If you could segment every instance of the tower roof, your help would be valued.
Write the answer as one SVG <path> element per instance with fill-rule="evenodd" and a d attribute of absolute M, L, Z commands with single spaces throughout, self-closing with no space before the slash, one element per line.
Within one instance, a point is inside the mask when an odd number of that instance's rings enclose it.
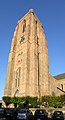
<path fill-rule="evenodd" d="M 34 15 L 40 23 L 42 27 L 42 24 L 35 13 L 33 9 L 29 9 L 29 10 L 22 18 L 18 20 L 18 23 L 30 13 L 33 13 Z"/>
<path fill-rule="evenodd" d="M 60 74 L 53 77 L 58 80 L 65 79 L 65 73 L 64 73 L 62 74 Z"/>
<path fill-rule="evenodd" d="M 30 9 L 29 12 L 34 12 L 34 10 L 32 9 Z"/>

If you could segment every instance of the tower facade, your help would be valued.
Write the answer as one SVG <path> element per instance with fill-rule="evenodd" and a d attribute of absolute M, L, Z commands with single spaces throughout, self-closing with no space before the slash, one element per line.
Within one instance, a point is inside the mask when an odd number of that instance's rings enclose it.
<path fill-rule="evenodd" d="M 16 26 L 14 34 L 12 41 L 11 47 L 9 55 L 7 71 L 6 78 L 6 82 L 4 92 L 4 96 L 8 96 L 12 97 L 13 96 L 24 97 L 28 96 L 35 97 L 41 97 L 45 95 L 49 95 L 49 75 L 48 58 L 48 51 L 47 44 L 43 28 L 42 29 L 42 25 L 32 9 L 23 17 L 23 18 L 19 20 Z"/>

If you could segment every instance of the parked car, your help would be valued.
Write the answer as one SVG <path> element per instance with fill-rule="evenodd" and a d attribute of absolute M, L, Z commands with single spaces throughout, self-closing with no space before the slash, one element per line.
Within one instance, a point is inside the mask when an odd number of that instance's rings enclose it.
<path fill-rule="evenodd" d="M 4 118 L 4 108 L 0 108 L 0 118 Z"/>
<path fill-rule="evenodd" d="M 52 116 L 52 120 L 64 120 L 64 116 L 62 111 L 54 111 L 53 115 Z"/>
<path fill-rule="evenodd" d="M 19 109 L 15 108 L 13 110 L 13 120 L 16 120 L 17 118 L 18 110 Z"/>
<path fill-rule="evenodd" d="M 12 108 L 6 108 L 5 111 L 5 115 L 4 115 L 6 119 L 7 120 L 13 120 L 13 117 L 14 113 L 12 112 L 14 112 Z"/>
<path fill-rule="evenodd" d="M 33 115 L 31 111 L 27 109 L 20 109 L 22 110 L 18 111 L 17 120 L 33 120 Z"/>
<path fill-rule="evenodd" d="M 48 118 L 48 112 L 47 114 L 46 110 L 41 109 L 37 109 L 34 114 L 34 120 L 47 120 Z"/>

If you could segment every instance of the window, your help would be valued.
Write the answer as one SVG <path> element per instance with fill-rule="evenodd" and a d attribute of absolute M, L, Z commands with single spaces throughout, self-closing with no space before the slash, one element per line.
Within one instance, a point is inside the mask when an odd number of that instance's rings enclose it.
<path fill-rule="evenodd" d="M 55 96 L 55 92 L 53 90 L 52 92 L 52 96 Z"/>
<path fill-rule="evenodd" d="M 23 52 L 21 52 L 21 60 L 22 62 L 22 58 Z"/>
<path fill-rule="evenodd" d="M 24 37 L 23 35 L 20 39 L 20 43 L 22 43 L 24 41 Z"/>
<path fill-rule="evenodd" d="M 37 39 L 37 45 L 39 45 L 38 40 L 38 36 Z"/>
<path fill-rule="evenodd" d="M 17 97 L 19 93 L 19 92 L 18 88 L 15 92 L 14 97 Z"/>
<path fill-rule="evenodd" d="M 63 91 L 63 84 L 61 84 L 61 88 Z"/>
<path fill-rule="evenodd" d="M 24 20 L 23 27 L 23 34 L 25 32 L 26 24 L 26 20 Z"/>
<path fill-rule="evenodd" d="M 37 25 L 37 20 L 35 21 L 36 23 Z"/>
<path fill-rule="evenodd" d="M 19 87 L 20 83 L 20 76 L 21 68 L 19 67 L 16 72 L 16 77 L 15 81 L 16 79 L 16 85 L 15 83 L 16 87 Z"/>
<path fill-rule="evenodd" d="M 23 51 L 20 51 L 17 56 L 17 64 L 21 63 L 23 54 Z"/>
<path fill-rule="evenodd" d="M 20 54 L 18 54 L 18 64 L 20 61 Z"/>

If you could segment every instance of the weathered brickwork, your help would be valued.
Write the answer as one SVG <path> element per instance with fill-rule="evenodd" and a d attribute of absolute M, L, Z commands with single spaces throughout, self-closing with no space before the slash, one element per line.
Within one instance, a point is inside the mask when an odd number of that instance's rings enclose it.
<path fill-rule="evenodd" d="M 40 97 L 44 95 L 48 95 L 49 93 L 48 78 L 49 74 L 48 63 L 48 50 L 45 36 L 44 31 L 42 27 L 42 25 L 35 14 L 33 10 L 31 10 L 20 20 L 19 20 L 17 25 L 15 29 L 14 36 L 13 36 L 11 48 L 9 56 L 7 72 L 6 79 L 6 83 L 4 93 L 5 96 L 36 96 Z"/>
<path fill-rule="evenodd" d="M 53 76 L 50 76 L 50 86 L 51 90 L 49 91 L 51 91 L 51 95 L 59 96 L 65 94 L 65 73 L 61 74 L 60 74 L 56 76 L 51 77 Z"/>
<path fill-rule="evenodd" d="M 42 25 L 39 20 L 35 14 L 33 10 L 29 10 L 29 11 L 23 18 L 19 20 L 16 26 L 14 34 L 12 41 L 11 47 L 9 55 L 8 64 L 7 70 L 6 81 L 4 92 L 4 96 L 17 96 L 21 97 L 26 96 L 30 96 L 34 97 L 36 96 L 40 98 L 41 97 L 45 95 L 51 95 L 57 93 L 56 89 L 57 85 L 56 79 L 52 77 L 48 77 L 50 76 L 49 73 L 48 56 L 48 50 L 47 43 L 44 32 Z M 54 82 L 55 87 L 52 87 L 52 83 Z M 50 80 L 51 79 L 53 80 Z"/>

